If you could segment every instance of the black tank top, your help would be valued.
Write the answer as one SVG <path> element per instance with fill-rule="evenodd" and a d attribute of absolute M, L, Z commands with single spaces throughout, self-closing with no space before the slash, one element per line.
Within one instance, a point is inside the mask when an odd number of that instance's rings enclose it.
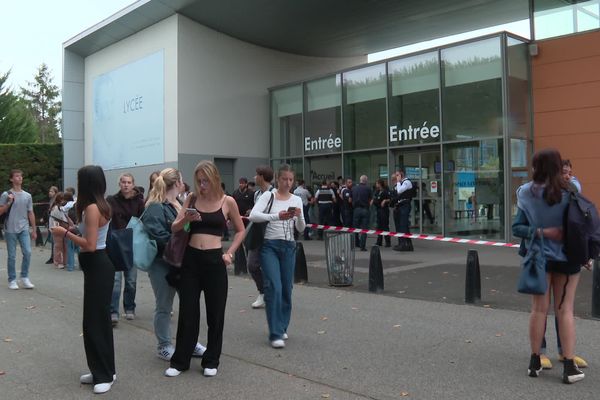
<path fill-rule="evenodd" d="M 190 235 L 195 234 L 207 234 L 217 236 L 222 236 L 226 227 L 227 222 L 222 211 L 223 202 L 217 211 L 211 212 L 203 212 L 196 209 L 200 214 L 202 220 L 198 221 L 194 221 L 190 223 Z"/>

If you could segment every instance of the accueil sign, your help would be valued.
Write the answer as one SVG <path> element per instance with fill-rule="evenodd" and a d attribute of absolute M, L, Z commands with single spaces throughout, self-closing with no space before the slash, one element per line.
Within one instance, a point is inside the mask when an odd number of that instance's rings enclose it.
<path fill-rule="evenodd" d="M 431 138 L 438 138 L 440 133 L 440 128 L 436 125 L 428 126 L 428 121 L 424 121 L 422 125 L 414 125 L 416 126 L 409 125 L 408 128 L 399 128 L 395 125 L 389 127 L 389 139 L 390 143 L 418 140 L 425 140 Z"/>

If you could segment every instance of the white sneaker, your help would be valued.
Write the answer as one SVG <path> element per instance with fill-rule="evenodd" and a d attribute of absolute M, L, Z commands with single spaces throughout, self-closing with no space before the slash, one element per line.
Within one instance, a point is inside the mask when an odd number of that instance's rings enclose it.
<path fill-rule="evenodd" d="M 107 383 L 102 383 L 94 385 L 94 387 L 93 392 L 96 394 L 102 394 L 108 392 L 111 388 L 111 387 L 114 382 L 115 381 Z"/>
<path fill-rule="evenodd" d="M 288 340 L 289 337 L 287 333 L 285 333 L 282 335 L 282 339 L 284 340 Z"/>
<path fill-rule="evenodd" d="M 175 377 L 179 375 L 180 375 L 181 371 L 177 370 L 178 369 L 172 368 L 171 367 L 167 369 L 164 374 L 168 377 Z"/>
<path fill-rule="evenodd" d="M 206 347 L 199 343 L 197 343 L 193 353 L 192 356 L 195 357 L 202 357 L 205 351 L 206 351 Z"/>
<path fill-rule="evenodd" d="M 35 287 L 32 283 L 28 277 L 24 277 L 26 278 L 21 278 L 21 284 L 24 288 L 28 289 L 32 289 Z"/>
<path fill-rule="evenodd" d="M 203 373 L 205 377 L 211 377 L 216 376 L 217 372 L 217 369 L 215 368 L 204 368 L 204 369 Z"/>
<path fill-rule="evenodd" d="M 264 294 L 259 294 L 255 302 L 253 302 L 251 306 L 255 309 L 262 308 L 265 306 L 264 298 Z"/>
<path fill-rule="evenodd" d="M 16 280 L 13 280 L 9 282 L 9 284 L 8 288 L 12 290 L 18 290 L 19 288 L 19 287 Z"/>
<path fill-rule="evenodd" d="M 79 376 L 81 377 L 80 378 L 80 383 L 83 384 L 93 384 L 93 375 L 90 373 Z M 113 383 L 116 379 L 116 374 L 114 374 L 113 377 Z"/>
<path fill-rule="evenodd" d="M 280 339 L 275 340 L 271 341 L 271 347 L 279 349 L 279 348 L 283 348 L 285 347 L 285 343 L 284 340 Z"/>
<path fill-rule="evenodd" d="M 157 356 L 162 359 L 166 361 L 170 361 L 175 351 L 175 349 L 173 345 L 169 344 L 170 345 L 163 346 L 157 349 Z"/>

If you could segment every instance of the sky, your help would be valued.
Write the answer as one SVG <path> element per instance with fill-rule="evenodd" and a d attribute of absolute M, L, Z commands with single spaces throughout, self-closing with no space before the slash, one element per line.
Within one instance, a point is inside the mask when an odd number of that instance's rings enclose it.
<path fill-rule="evenodd" d="M 62 88 L 62 53 L 63 43 L 136 1 L 132 0 L 4 0 L 2 4 L 0 18 L 0 75 L 10 71 L 8 85 L 14 90 L 18 91 L 20 87 L 26 86 L 28 81 L 32 81 L 39 66 L 44 62 L 48 65 L 52 75 L 54 84 Z"/>

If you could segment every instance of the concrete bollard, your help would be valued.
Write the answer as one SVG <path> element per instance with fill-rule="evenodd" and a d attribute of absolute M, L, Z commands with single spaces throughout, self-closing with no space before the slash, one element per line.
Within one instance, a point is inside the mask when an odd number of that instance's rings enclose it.
<path fill-rule="evenodd" d="M 466 273 L 465 288 L 465 303 L 474 304 L 476 301 L 481 300 L 481 286 L 480 267 L 478 258 L 478 254 L 476 250 L 469 250 L 467 257 Z"/>
<path fill-rule="evenodd" d="M 593 275 L 592 298 L 592 317 L 600 319 L 600 260 L 596 259 L 594 262 Z"/>
<path fill-rule="evenodd" d="M 308 282 L 308 278 L 307 263 L 303 245 L 301 242 L 296 242 L 296 255 L 294 275 L 294 283 L 304 283 Z"/>
<path fill-rule="evenodd" d="M 380 251 L 380 246 L 373 246 L 370 253 L 369 266 L 369 292 L 383 292 L 384 288 L 384 279 L 382 261 Z"/>
<path fill-rule="evenodd" d="M 247 266 L 247 261 L 243 245 L 241 245 L 237 250 L 235 254 L 234 261 L 234 275 L 238 276 L 239 275 L 248 273 Z"/>

